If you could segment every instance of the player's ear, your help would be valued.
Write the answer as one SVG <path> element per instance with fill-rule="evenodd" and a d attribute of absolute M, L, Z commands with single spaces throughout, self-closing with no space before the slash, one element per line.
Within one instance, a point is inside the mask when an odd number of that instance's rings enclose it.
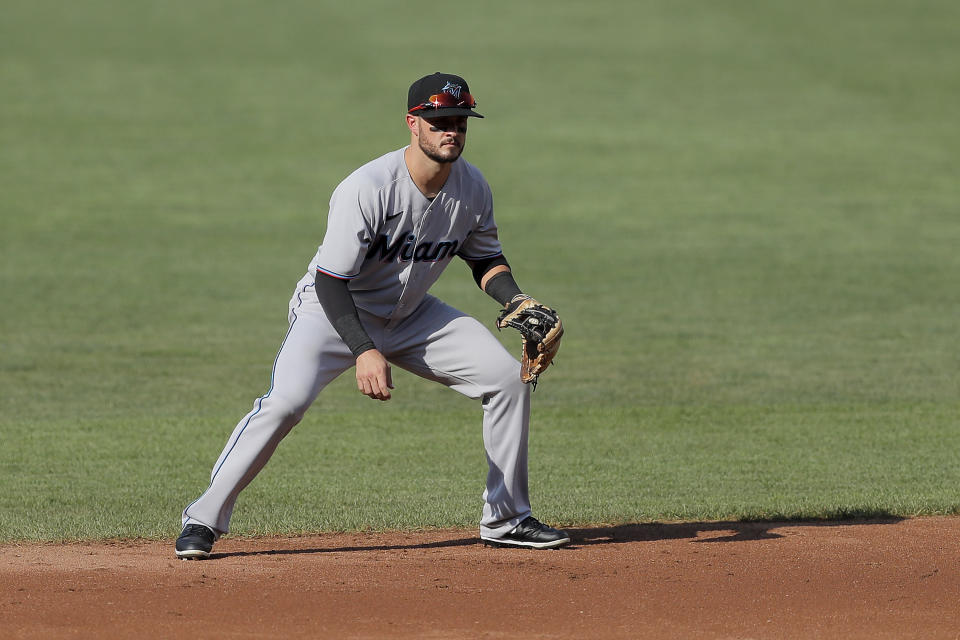
<path fill-rule="evenodd" d="M 418 136 L 419 134 L 419 117 L 411 114 L 406 114 L 406 121 L 408 128 L 413 135 Z"/>

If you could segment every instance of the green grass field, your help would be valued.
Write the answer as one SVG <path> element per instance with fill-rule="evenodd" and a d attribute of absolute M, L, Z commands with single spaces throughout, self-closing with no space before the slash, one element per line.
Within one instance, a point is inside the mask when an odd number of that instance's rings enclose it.
<path fill-rule="evenodd" d="M 402 118 L 408 84 L 437 69 L 467 76 L 485 119 L 472 123 L 466 156 L 484 171 L 494 190 L 502 240 L 522 288 L 561 311 L 567 330 L 562 353 L 535 393 L 530 475 L 536 514 L 547 522 L 579 525 L 673 519 L 816 518 L 960 513 L 960 187 L 957 178 L 960 85 L 959 4 L 945 0 L 772 2 L 501 2 L 423 9 L 395 2 L 189 2 L 4 0 L 0 22 L 0 390 L 0 540 L 175 536 L 181 508 L 205 488 L 212 464 L 236 422 L 268 387 L 271 363 L 286 329 L 286 302 L 322 237 L 330 191 L 355 166 L 407 142 Z M 233 522 L 235 534 L 476 525 L 485 470 L 478 405 L 443 388 L 395 371 L 395 400 L 378 404 L 358 395 L 349 373 L 330 386 L 239 501 Z M 497 305 L 477 290 L 466 268 L 454 263 L 433 292 L 492 325 Z"/>

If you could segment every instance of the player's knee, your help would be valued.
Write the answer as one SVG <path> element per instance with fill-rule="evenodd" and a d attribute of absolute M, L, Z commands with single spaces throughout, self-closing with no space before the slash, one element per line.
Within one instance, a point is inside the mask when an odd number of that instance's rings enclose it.
<path fill-rule="evenodd" d="M 297 408 L 290 408 L 282 417 L 282 423 L 289 429 L 297 425 L 303 418 L 307 408 L 295 407 Z"/>
<path fill-rule="evenodd" d="M 512 397 L 522 397 L 529 393 L 530 389 L 528 385 L 522 382 L 519 375 L 520 371 L 519 362 L 514 366 L 506 367 L 502 373 L 498 385 L 500 392 Z"/>
<path fill-rule="evenodd" d="M 272 398 L 271 409 L 284 432 L 287 432 L 295 426 L 301 421 L 310 405 L 309 403 L 297 402 L 291 399 L 279 396 Z"/>

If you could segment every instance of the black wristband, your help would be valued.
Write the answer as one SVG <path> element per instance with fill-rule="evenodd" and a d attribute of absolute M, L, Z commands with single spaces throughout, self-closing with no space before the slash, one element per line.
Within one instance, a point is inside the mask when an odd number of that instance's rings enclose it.
<path fill-rule="evenodd" d="M 515 296 L 522 293 L 515 281 L 510 271 L 503 271 L 491 277 L 486 283 L 485 292 L 502 305 L 505 305 Z"/>

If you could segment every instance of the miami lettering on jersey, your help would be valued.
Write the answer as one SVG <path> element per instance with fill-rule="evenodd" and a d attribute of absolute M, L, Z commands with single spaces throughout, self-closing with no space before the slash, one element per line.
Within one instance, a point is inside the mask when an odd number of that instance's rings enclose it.
<path fill-rule="evenodd" d="M 437 262 L 454 255 L 459 247 L 459 240 L 427 241 L 416 243 L 417 236 L 411 233 L 401 236 L 391 243 L 390 233 L 383 233 L 378 235 L 366 253 L 365 259 L 376 258 L 379 251 L 379 260 L 383 262 L 391 262 L 398 259 L 402 262 Z"/>

